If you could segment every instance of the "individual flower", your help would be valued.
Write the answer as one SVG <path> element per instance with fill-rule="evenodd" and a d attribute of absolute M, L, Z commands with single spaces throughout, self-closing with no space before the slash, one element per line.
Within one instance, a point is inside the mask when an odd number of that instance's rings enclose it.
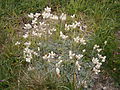
<path fill-rule="evenodd" d="M 98 55 L 98 56 L 100 59 L 104 57 L 103 56 L 99 54 Z"/>
<path fill-rule="evenodd" d="M 28 23 L 27 25 L 26 23 L 24 29 L 31 29 L 32 28 L 31 24 Z"/>
<path fill-rule="evenodd" d="M 26 46 L 30 46 L 31 44 L 30 40 L 29 42 L 25 42 L 24 45 Z"/>
<path fill-rule="evenodd" d="M 62 13 L 60 17 L 60 18 L 62 21 L 66 20 L 66 14 Z"/>
<path fill-rule="evenodd" d="M 103 55 L 98 54 L 98 56 L 101 60 L 102 58 L 102 62 L 105 62 L 106 58 L 106 56 L 101 56 Z"/>
<path fill-rule="evenodd" d="M 85 50 L 84 48 L 82 51 L 83 53 L 87 51 Z"/>
<path fill-rule="evenodd" d="M 45 22 L 39 22 L 40 26 L 44 26 L 42 25 L 46 26 Z"/>
<path fill-rule="evenodd" d="M 50 31 L 57 31 L 55 30 L 57 29 L 54 28 L 50 29 Z"/>
<path fill-rule="evenodd" d="M 82 38 L 81 37 L 80 42 L 81 44 L 86 45 L 86 41 Z"/>
<path fill-rule="evenodd" d="M 60 76 L 60 69 L 58 68 L 56 68 L 56 73 L 59 78 Z"/>
<path fill-rule="evenodd" d="M 39 56 L 37 52 L 33 52 L 34 55 Z"/>
<path fill-rule="evenodd" d="M 40 51 L 40 47 L 38 47 L 37 50 Z"/>
<path fill-rule="evenodd" d="M 101 49 L 97 49 L 98 52 L 101 52 L 103 50 Z"/>
<path fill-rule="evenodd" d="M 65 30 L 70 30 L 70 26 L 66 24 L 65 25 Z"/>
<path fill-rule="evenodd" d="M 52 35 L 52 33 L 49 29 L 48 31 L 48 34 L 51 35 Z"/>
<path fill-rule="evenodd" d="M 44 19 L 50 18 L 52 15 L 52 14 L 44 12 L 43 11 L 42 15 Z"/>
<path fill-rule="evenodd" d="M 36 24 L 37 22 L 37 18 L 35 18 L 32 20 L 32 24 Z"/>
<path fill-rule="evenodd" d="M 35 13 L 34 17 L 35 15 L 35 18 L 37 18 L 42 14 L 38 13 Z"/>
<path fill-rule="evenodd" d="M 47 54 L 43 56 L 43 59 L 48 60 L 50 63 L 50 59 L 54 59 L 56 55 L 52 50 L 47 56 Z"/>
<path fill-rule="evenodd" d="M 33 31 L 32 30 L 32 34 L 33 36 L 37 36 L 39 34 L 37 32 Z"/>
<path fill-rule="evenodd" d="M 82 54 L 78 54 L 77 56 L 76 54 L 76 57 L 78 60 L 82 58 L 84 56 Z"/>
<path fill-rule="evenodd" d="M 102 62 L 105 62 L 106 58 L 106 56 L 103 56 L 102 58 Z"/>
<path fill-rule="evenodd" d="M 38 27 L 38 26 L 34 24 L 33 27 L 35 29 L 39 28 Z"/>
<path fill-rule="evenodd" d="M 80 41 L 80 37 L 78 36 L 75 38 L 73 38 L 76 43 L 79 43 Z"/>
<path fill-rule="evenodd" d="M 107 41 L 105 41 L 104 43 L 106 46 L 107 42 Z"/>
<path fill-rule="evenodd" d="M 75 53 L 72 53 L 71 49 L 69 52 L 69 58 L 72 59 L 73 59 L 73 58 L 75 55 Z"/>
<path fill-rule="evenodd" d="M 95 64 L 99 63 L 99 59 L 98 58 L 94 58 L 93 56 L 92 62 Z"/>
<path fill-rule="evenodd" d="M 24 37 L 25 39 L 29 36 L 27 32 L 26 34 L 23 35 L 23 39 Z"/>
<path fill-rule="evenodd" d="M 45 9 L 44 8 L 45 12 L 51 12 L 51 8 L 49 8 L 48 5 Z"/>
<path fill-rule="evenodd" d="M 101 67 L 102 63 L 97 63 L 95 67 L 95 68 L 99 69 Z"/>
<path fill-rule="evenodd" d="M 67 39 L 69 37 L 65 35 L 64 35 L 61 30 L 60 33 L 60 37 L 63 39 Z"/>
<path fill-rule="evenodd" d="M 82 84 L 84 88 L 88 88 L 87 82 L 83 80 L 82 83 Z"/>
<path fill-rule="evenodd" d="M 81 23 L 79 20 L 79 22 L 75 21 L 76 26 L 80 27 Z"/>
<path fill-rule="evenodd" d="M 78 70 L 79 72 L 81 67 L 82 66 L 80 66 L 78 61 L 77 60 L 75 64 Z"/>
<path fill-rule="evenodd" d="M 31 58 L 26 58 L 26 62 L 31 62 Z"/>
<path fill-rule="evenodd" d="M 47 57 L 49 56 L 45 55 L 44 54 L 43 59 L 47 60 L 49 58 Z"/>
<path fill-rule="evenodd" d="M 29 16 L 27 17 L 34 18 L 34 14 L 32 13 L 31 13 L 27 15 Z"/>
<path fill-rule="evenodd" d="M 49 53 L 48 57 L 50 58 L 54 58 L 56 55 L 52 50 L 51 53 Z"/>
<path fill-rule="evenodd" d="M 57 64 L 56 62 L 56 67 L 59 67 L 60 65 L 63 61 L 64 60 L 60 60 Z"/>
<path fill-rule="evenodd" d="M 58 20 L 58 16 L 56 15 L 52 15 L 50 18 L 54 20 Z"/>
<path fill-rule="evenodd" d="M 95 44 L 93 48 L 94 49 L 100 48 L 99 47 L 99 45 Z"/>
<path fill-rule="evenodd" d="M 15 44 L 15 45 L 19 45 L 21 43 L 17 41 Z"/>
<path fill-rule="evenodd" d="M 72 28 L 74 29 L 78 26 L 74 23 L 71 23 L 73 24 L 68 26 Z"/>
<path fill-rule="evenodd" d="M 72 17 L 70 18 L 75 18 L 75 14 L 74 14 L 70 16 Z"/>
<path fill-rule="evenodd" d="M 94 67 L 93 70 L 95 73 L 96 74 L 97 74 L 101 71 L 100 70 Z"/>

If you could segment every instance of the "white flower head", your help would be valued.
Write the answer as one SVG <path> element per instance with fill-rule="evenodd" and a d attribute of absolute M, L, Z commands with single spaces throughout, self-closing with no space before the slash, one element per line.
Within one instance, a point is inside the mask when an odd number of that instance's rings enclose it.
<path fill-rule="evenodd" d="M 37 18 L 42 14 L 39 13 L 35 13 L 35 15 L 33 15 Z"/>
<path fill-rule="evenodd" d="M 49 56 L 45 55 L 44 54 L 43 59 L 47 60 L 49 58 L 47 57 Z"/>
<path fill-rule="evenodd" d="M 58 16 L 56 15 L 52 15 L 50 18 L 54 20 L 58 20 Z"/>
<path fill-rule="evenodd" d="M 99 63 L 99 59 L 98 58 L 94 58 L 93 56 L 92 62 L 95 64 Z"/>
<path fill-rule="evenodd" d="M 66 20 L 66 14 L 62 13 L 60 17 L 60 18 L 62 21 Z"/>
<path fill-rule="evenodd" d="M 59 78 L 60 76 L 60 69 L 58 68 L 56 68 L 56 73 L 58 76 Z"/>
<path fill-rule="evenodd" d="M 31 42 L 25 42 L 24 45 L 26 46 L 30 46 L 31 44 Z"/>
<path fill-rule="evenodd" d="M 103 56 L 99 54 L 98 55 L 98 56 L 100 59 L 104 57 Z"/>
<path fill-rule="evenodd" d="M 55 30 L 57 29 L 54 28 L 50 29 L 50 31 L 57 31 Z"/>
<path fill-rule="evenodd" d="M 28 23 L 27 25 L 26 23 L 24 29 L 31 29 L 32 28 L 31 24 Z"/>
<path fill-rule="evenodd" d="M 65 30 L 69 30 L 70 28 L 70 26 L 66 24 L 65 25 Z"/>
<path fill-rule="evenodd" d="M 60 33 L 60 37 L 63 39 L 67 39 L 69 37 L 65 35 L 64 35 L 61 30 Z"/>
<path fill-rule="evenodd" d="M 73 58 L 75 55 L 75 53 L 72 53 L 71 49 L 69 52 L 69 58 L 72 59 L 73 59 Z"/>
<path fill-rule="evenodd" d="M 37 52 L 33 52 L 34 55 L 38 56 L 38 53 Z"/>
<path fill-rule="evenodd" d="M 33 28 L 37 30 L 38 26 L 39 25 L 34 24 Z"/>
<path fill-rule="evenodd" d="M 56 67 L 58 67 L 63 61 L 64 60 L 60 60 L 57 64 L 56 62 Z"/>
<path fill-rule="evenodd" d="M 75 14 L 74 14 L 70 16 L 72 17 L 70 18 L 75 18 Z"/>
<path fill-rule="evenodd" d="M 34 18 L 34 14 L 32 13 L 31 13 L 27 15 L 29 16 L 27 17 Z"/>
<path fill-rule="evenodd" d="M 102 63 L 97 63 L 99 64 L 96 64 L 95 68 L 99 69 L 101 67 Z"/>
<path fill-rule="evenodd" d="M 47 12 L 43 12 L 42 15 L 44 19 L 45 19 L 49 18 L 53 15 Z"/>
<path fill-rule="evenodd" d="M 80 27 L 81 23 L 79 20 L 79 22 L 75 21 L 76 26 Z"/>
<path fill-rule="evenodd" d="M 37 50 L 40 51 L 40 47 L 38 47 Z"/>
<path fill-rule="evenodd" d="M 79 43 L 80 41 L 80 37 L 78 36 L 75 38 L 73 38 L 76 43 Z"/>
<path fill-rule="evenodd" d="M 100 48 L 99 47 L 99 45 L 95 44 L 93 48 L 94 49 Z"/>
<path fill-rule="evenodd" d="M 95 73 L 96 74 L 97 74 L 101 71 L 100 70 L 94 67 L 93 70 Z"/>
<path fill-rule="evenodd" d="M 23 35 L 23 39 L 24 37 L 25 39 L 29 36 L 27 32 L 26 34 Z"/>
<path fill-rule="evenodd" d="M 101 52 L 103 50 L 101 49 L 97 49 L 98 52 Z"/>
<path fill-rule="evenodd" d="M 76 54 L 76 57 L 78 60 L 82 58 L 84 56 L 82 54 L 78 54 L 77 56 Z"/>
<path fill-rule="evenodd" d="M 35 18 L 32 20 L 32 24 L 36 24 L 37 22 L 37 18 Z"/>
<path fill-rule="evenodd" d="M 81 44 L 86 45 L 86 41 L 82 38 L 81 37 L 80 42 Z"/>
<path fill-rule="evenodd" d="M 102 62 L 105 62 L 106 58 L 106 56 L 103 56 L 102 58 Z"/>
<path fill-rule="evenodd" d="M 48 7 L 48 5 L 45 9 L 45 12 L 49 12 L 50 13 L 51 12 L 51 8 Z"/>
<path fill-rule="evenodd" d="M 49 52 L 49 57 L 52 58 L 54 58 L 56 55 L 52 50 L 50 54 Z"/>
<path fill-rule="evenodd" d="M 87 51 L 85 50 L 84 48 L 82 51 L 83 53 Z"/>
<path fill-rule="evenodd" d="M 31 62 L 31 58 L 26 58 L 26 62 Z"/>
<path fill-rule="evenodd" d="M 21 43 L 17 41 L 15 44 L 15 45 L 19 45 Z"/>
<path fill-rule="evenodd" d="M 32 30 L 32 35 L 37 36 L 39 34 L 37 32 L 33 31 Z"/>
<path fill-rule="evenodd" d="M 81 67 L 82 66 L 80 66 L 78 61 L 77 60 L 75 64 L 78 70 L 79 72 Z"/>
<path fill-rule="evenodd" d="M 82 81 L 82 83 L 84 88 L 88 88 L 88 86 L 86 81 Z"/>
<path fill-rule="evenodd" d="M 104 43 L 106 46 L 107 42 L 107 41 L 105 41 Z"/>

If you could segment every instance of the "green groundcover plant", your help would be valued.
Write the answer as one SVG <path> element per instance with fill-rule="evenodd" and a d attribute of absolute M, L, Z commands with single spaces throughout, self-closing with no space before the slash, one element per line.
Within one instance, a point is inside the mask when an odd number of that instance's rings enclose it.
<path fill-rule="evenodd" d="M 52 89 L 57 88 L 55 89 L 65 88 L 70 89 L 91 88 L 93 85 L 94 78 L 95 78 L 97 74 L 101 71 L 100 69 L 101 65 L 105 62 L 106 58 L 106 56 L 102 55 L 107 44 L 107 41 L 104 41 L 102 45 L 100 46 L 96 44 L 90 48 L 89 47 L 90 37 L 92 30 L 89 30 L 89 29 L 85 23 L 78 16 L 74 14 L 72 15 L 68 15 L 64 13 L 56 15 L 58 13 L 52 14 L 55 13 L 51 11 L 51 8 L 47 7 L 46 7 L 43 12 L 39 13 L 31 13 L 27 15 L 30 19 L 23 27 L 23 33 L 21 33 L 20 37 L 21 39 L 15 43 L 16 48 L 17 47 L 22 46 L 23 48 L 23 55 L 19 57 L 24 58 L 19 62 L 26 62 L 27 64 L 26 70 L 21 71 L 23 72 L 22 77 L 20 74 L 20 79 L 18 79 L 20 85 L 25 85 L 25 87 L 30 88 L 50 88 L 50 85 L 55 84 L 55 87 L 51 86 Z"/>
<path fill-rule="evenodd" d="M 23 90 L 26 89 L 39 89 L 62 90 L 66 89 L 71 90 L 83 88 L 90 88 L 94 85 L 94 80 L 99 72 L 103 72 L 107 76 L 111 75 L 119 84 L 120 79 L 119 72 L 120 68 L 120 64 L 119 49 L 117 50 L 115 35 L 114 30 L 119 30 L 119 0 L 100 0 L 102 1 L 94 0 L 95 1 L 87 0 L 50 0 L 52 1 L 46 0 L 1 0 L 0 7 L 0 12 L 1 10 L 0 17 L 0 89 L 15 89 L 15 88 Z M 44 6 L 51 6 L 52 9 L 48 7 L 42 12 Z M 88 18 L 83 18 L 86 14 Z M 25 15 L 30 12 L 34 12 L 27 15 Z"/>

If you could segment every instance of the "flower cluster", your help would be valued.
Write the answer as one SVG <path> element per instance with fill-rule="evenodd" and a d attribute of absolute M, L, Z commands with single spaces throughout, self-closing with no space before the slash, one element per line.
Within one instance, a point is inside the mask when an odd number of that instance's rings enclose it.
<path fill-rule="evenodd" d="M 24 45 L 26 46 L 23 51 L 24 59 L 25 57 L 26 62 L 29 62 L 30 63 L 33 57 L 32 55 L 40 56 L 38 54 L 38 53 L 33 50 L 30 49 L 31 42 L 25 42 Z"/>
<path fill-rule="evenodd" d="M 80 43 L 84 45 L 86 45 L 86 43 L 84 39 L 79 37 L 78 35 L 75 39 L 74 37 L 74 41 L 77 43 Z"/>
<path fill-rule="evenodd" d="M 30 49 L 29 48 L 31 44 L 31 42 L 26 42 L 23 44 L 27 47 L 23 49 L 25 50 L 23 51 L 24 53 L 24 57 L 26 60 L 26 62 L 31 62 L 32 56 L 32 52 L 34 52 Z"/>
<path fill-rule="evenodd" d="M 82 25 L 82 22 L 79 21 L 79 22 L 76 21 L 71 24 L 65 24 L 65 30 L 76 29 L 74 28 L 79 28 L 79 30 L 83 31 L 88 28 L 87 27 L 86 25 Z"/>
<path fill-rule="evenodd" d="M 105 62 L 106 56 L 102 56 L 100 53 L 102 50 L 99 45 L 95 44 L 93 48 L 94 51 L 95 49 L 98 53 L 96 59 L 94 56 L 92 59 L 93 64 L 95 64 L 95 68 L 94 66 L 93 71 L 96 73 L 94 74 L 98 74 L 100 72 L 100 68 L 103 62 Z M 105 44 L 106 46 L 106 43 Z"/>
<path fill-rule="evenodd" d="M 50 54 L 49 52 L 48 56 L 47 54 L 43 56 L 43 59 L 48 60 L 50 63 L 50 60 L 55 58 L 56 55 L 52 50 Z"/>

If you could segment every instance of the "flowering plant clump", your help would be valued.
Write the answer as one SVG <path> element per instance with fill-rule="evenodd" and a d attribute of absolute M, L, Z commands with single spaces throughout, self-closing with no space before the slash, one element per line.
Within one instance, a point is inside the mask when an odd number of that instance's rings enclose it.
<path fill-rule="evenodd" d="M 40 71 L 44 73 L 43 76 L 44 77 L 49 74 L 53 74 L 53 76 L 55 76 L 58 81 L 57 83 L 73 83 L 75 89 L 82 88 L 80 87 L 88 88 L 91 82 L 95 75 L 96 75 L 100 72 L 100 68 L 103 63 L 105 62 L 107 56 L 103 56 L 102 53 L 105 49 L 96 44 L 94 45 L 92 50 L 91 51 L 87 49 L 87 45 L 89 41 L 89 33 L 87 25 L 82 21 L 78 18 L 77 18 L 75 14 L 70 16 L 64 13 L 58 15 L 56 14 L 52 14 L 51 8 L 47 7 L 46 7 L 43 12 L 34 14 L 32 13 L 28 14 L 28 16 L 31 20 L 30 23 L 25 24 L 23 28 L 24 30 L 24 34 L 22 35 L 23 41 L 21 42 L 19 41 L 16 42 L 15 45 L 19 45 L 23 42 L 24 47 L 23 52 L 24 61 L 28 63 L 28 72 L 32 71 L 37 70 L 39 73 Z M 107 41 L 104 41 L 104 47 L 107 43 Z M 40 62 L 38 63 L 35 62 Z"/>

